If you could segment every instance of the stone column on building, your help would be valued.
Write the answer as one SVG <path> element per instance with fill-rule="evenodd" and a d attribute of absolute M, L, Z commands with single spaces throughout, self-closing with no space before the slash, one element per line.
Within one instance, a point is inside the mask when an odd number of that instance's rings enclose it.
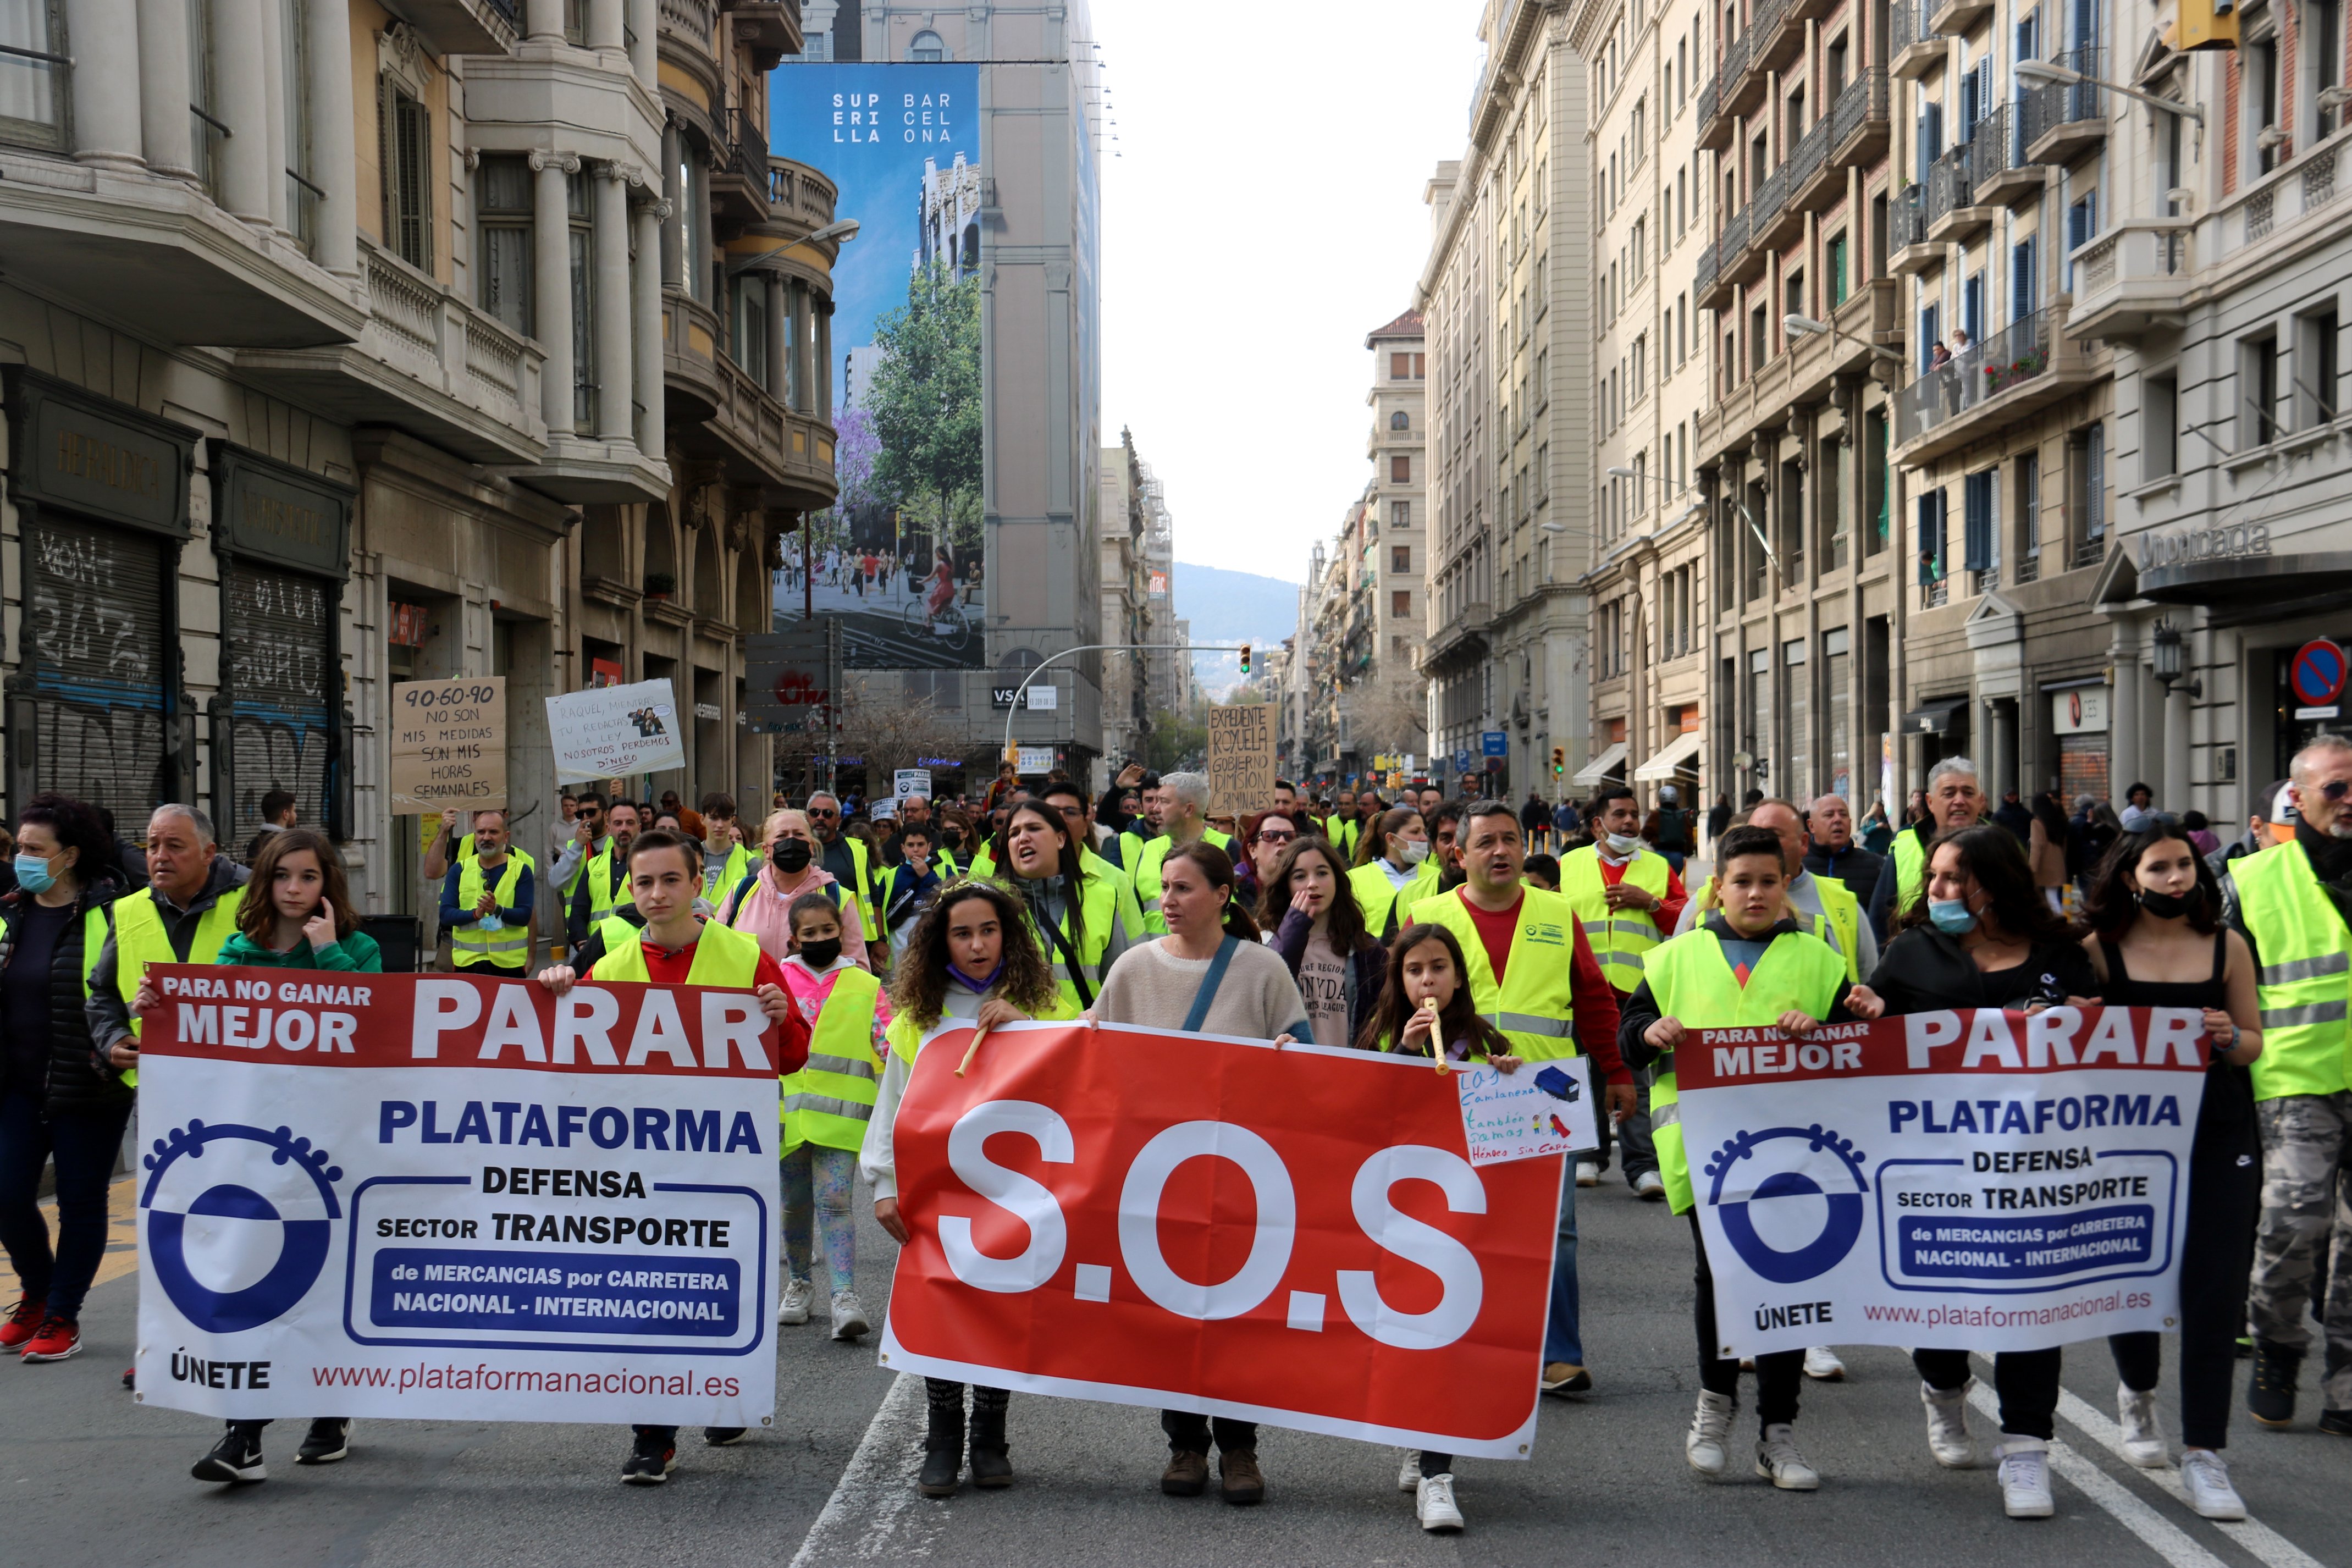
<path fill-rule="evenodd" d="M 631 372 L 632 297 L 628 249 L 626 169 L 609 160 L 597 165 L 593 182 L 591 260 L 595 279 L 593 291 L 594 373 L 599 390 L 595 409 L 595 428 L 599 438 L 610 442 L 635 440 L 634 405 L 636 384 Z"/>
<path fill-rule="evenodd" d="M 269 89 L 265 95 L 266 113 L 257 119 L 266 126 L 265 173 L 270 226 L 280 235 L 292 234 L 289 181 L 284 170 L 292 163 L 287 121 L 291 108 L 283 86 L 287 79 L 285 52 L 290 43 L 287 37 L 282 0 L 260 0 L 263 79 Z"/>
<path fill-rule="evenodd" d="M 542 374 L 543 412 L 551 437 L 575 432 L 572 300 L 569 235 L 568 176 L 581 166 L 576 156 L 541 150 L 530 153 L 530 163 L 534 174 L 535 310 L 537 335 L 545 353 Z"/>
<path fill-rule="evenodd" d="M 2139 627 L 2136 617 L 2126 615 L 2115 617 L 2110 654 L 2113 683 L 2110 704 L 2109 752 L 2110 778 L 2109 797 L 2120 809 L 2129 786 L 2140 773 L 2142 681 Z"/>
<path fill-rule="evenodd" d="M 268 138 L 268 100 L 275 95 L 265 67 L 263 0 L 214 0 L 213 19 L 216 29 L 213 46 L 216 101 L 231 132 L 215 143 L 219 163 L 218 189 L 221 205 L 236 216 L 252 225 L 268 224 L 270 211 L 270 153 Z"/>
<path fill-rule="evenodd" d="M 131 171 L 144 168 L 137 0 L 66 0 L 67 36 L 76 55 L 68 84 L 74 157 L 81 163 Z"/>
<path fill-rule="evenodd" d="M 629 30 L 635 35 L 628 49 L 632 70 L 640 84 L 650 93 L 658 93 L 657 62 L 657 21 L 656 0 L 626 0 Z"/>
<path fill-rule="evenodd" d="M 659 243 L 660 278 L 665 285 L 685 287 L 683 233 L 685 193 L 681 176 L 683 150 L 678 122 L 673 118 L 666 118 L 661 133 L 662 160 L 661 183 L 664 213 Z"/>
<path fill-rule="evenodd" d="M 2189 809 L 2192 798 L 2191 750 L 2194 698 L 2189 689 L 2190 681 L 2186 676 L 2166 690 L 2163 705 L 2162 776 L 2155 800 L 2165 810 L 2178 813 Z"/>
<path fill-rule="evenodd" d="M 316 197 L 314 260 L 333 274 L 356 278 L 358 271 L 357 223 L 359 210 L 354 127 L 354 93 L 349 0 L 300 0 L 306 5 L 309 53 L 311 177 L 325 195 Z"/>
<path fill-rule="evenodd" d="M 561 44 L 565 41 L 564 29 L 565 0 L 525 0 L 525 35 L 531 41 Z"/>
<path fill-rule="evenodd" d="M 801 334 L 790 330 L 795 323 L 792 322 L 793 293 L 789 279 L 780 271 L 771 270 L 766 273 L 767 304 L 766 311 L 768 391 L 781 403 L 788 402 L 787 395 L 793 380 L 786 355 L 798 353 Z"/>
<path fill-rule="evenodd" d="M 194 180 L 194 121 L 189 105 L 188 14 L 185 0 L 137 0 L 137 60 L 140 83 L 141 134 L 147 168 L 162 176 Z"/>
<path fill-rule="evenodd" d="M 616 50 L 625 47 L 625 0 L 587 0 L 585 21 L 585 41 L 588 47 L 600 50 Z"/>
<path fill-rule="evenodd" d="M 644 408 L 639 443 L 642 455 L 656 462 L 664 459 L 667 452 L 664 358 L 665 342 L 661 270 L 657 259 L 662 230 L 671 209 L 667 201 L 649 200 L 641 203 L 635 215 L 638 261 L 634 279 L 638 344 L 644 349 L 635 364 L 636 397 Z"/>

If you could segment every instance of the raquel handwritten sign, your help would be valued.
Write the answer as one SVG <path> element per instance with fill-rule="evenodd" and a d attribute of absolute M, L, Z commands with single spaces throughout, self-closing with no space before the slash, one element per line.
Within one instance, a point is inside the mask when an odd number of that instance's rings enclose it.
<path fill-rule="evenodd" d="M 1484 1065 L 1455 1069 L 1454 1075 L 1470 1163 L 1481 1166 L 1593 1149 L 1599 1146 L 1587 1058 L 1580 1057 L 1526 1064 L 1508 1075 Z"/>
<path fill-rule="evenodd" d="M 1274 802 L 1276 763 L 1273 707 L 1267 704 L 1211 706 L 1207 710 L 1208 765 L 1212 815 L 1239 815 L 1269 809 Z"/>
<path fill-rule="evenodd" d="M 474 677 L 449 680 L 395 682 L 392 693 L 391 814 L 436 816 L 443 809 L 454 806 L 470 810 L 502 808 L 508 804 L 506 677 Z"/>
<path fill-rule="evenodd" d="M 666 678 L 638 683 L 595 688 L 545 699 L 559 784 L 587 782 L 682 767 L 685 762 L 683 740 L 671 682 Z"/>

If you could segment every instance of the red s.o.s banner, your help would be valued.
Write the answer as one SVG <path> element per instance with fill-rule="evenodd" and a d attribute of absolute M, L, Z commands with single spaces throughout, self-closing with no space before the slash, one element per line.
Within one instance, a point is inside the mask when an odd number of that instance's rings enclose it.
<path fill-rule="evenodd" d="M 1562 1165 L 1558 1156 L 1475 1168 L 1468 1161 L 1456 1088 L 1424 1060 L 1109 1026 L 1025 1024 L 992 1030 L 961 1079 L 970 1026 L 944 1029 L 923 1046 L 894 1128 L 901 1209 L 913 1236 L 898 1262 L 881 1359 L 890 1368 L 1027 1392 L 1220 1415 L 1299 1429 L 1480 1457 L 1526 1458 L 1532 1443 Z"/>

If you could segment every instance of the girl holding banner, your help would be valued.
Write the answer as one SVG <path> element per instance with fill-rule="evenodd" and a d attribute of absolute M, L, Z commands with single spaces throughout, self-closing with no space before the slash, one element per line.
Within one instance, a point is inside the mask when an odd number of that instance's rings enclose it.
<path fill-rule="evenodd" d="M 1064 1019 L 1075 1014 L 1033 939 L 1024 910 L 1012 895 L 992 883 L 966 879 L 943 888 L 919 917 L 892 984 L 887 1058 L 858 1163 L 874 1191 L 877 1221 L 903 1247 L 912 1237 L 898 1200 L 893 1126 L 923 1042 L 947 1024 L 975 1023 L 974 1048 L 989 1028 L 1024 1019 Z M 966 1447 L 964 1384 L 927 1377 L 928 1430 L 918 1490 L 927 1497 L 954 1494 Z M 999 1489 L 1013 1483 L 1006 1428 L 1008 1390 L 975 1388 L 968 1437 L 974 1485 Z"/>
<path fill-rule="evenodd" d="M 2213 872 L 2176 817 L 2156 814 L 2121 837 L 2093 872 L 2084 914 L 2093 933 L 2083 943 L 2109 1005 L 2200 1008 L 2213 1050 L 2192 1143 L 2180 1275 L 2180 1391 L 2183 1422 L 2179 1475 L 2195 1511 L 2210 1520 L 2243 1520 L 2247 1513 L 2221 1458 L 2234 1388 L 2237 1338 L 2243 1322 L 2263 1174 L 2249 1066 L 2263 1051 L 2254 955 L 2243 936 L 2220 924 L 2221 895 Z M 2160 1339 L 2155 1332 L 2134 1332 L 2108 1339 L 2119 1374 L 2118 1408 L 2126 1454 L 2138 1467 L 2160 1469 L 2168 1458 L 2154 1404 L 2160 1370 Z"/>

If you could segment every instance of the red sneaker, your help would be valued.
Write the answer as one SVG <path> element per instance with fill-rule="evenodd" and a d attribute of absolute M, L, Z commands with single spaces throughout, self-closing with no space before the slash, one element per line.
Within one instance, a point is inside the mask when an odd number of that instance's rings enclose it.
<path fill-rule="evenodd" d="M 21 1358 L 26 1363 L 62 1361 L 80 1352 L 83 1348 L 77 1321 L 52 1315 L 43 1318 L 38 1331 L 24 1348 Z"/>
<path fill-rule="evenodd" d="M 18 1302 L 0 1323 L 0 1351 L 17 1352 L 34 1336 L 44 1316 L 44 1306 L 28 1292 L 23 1292 Z"/>

